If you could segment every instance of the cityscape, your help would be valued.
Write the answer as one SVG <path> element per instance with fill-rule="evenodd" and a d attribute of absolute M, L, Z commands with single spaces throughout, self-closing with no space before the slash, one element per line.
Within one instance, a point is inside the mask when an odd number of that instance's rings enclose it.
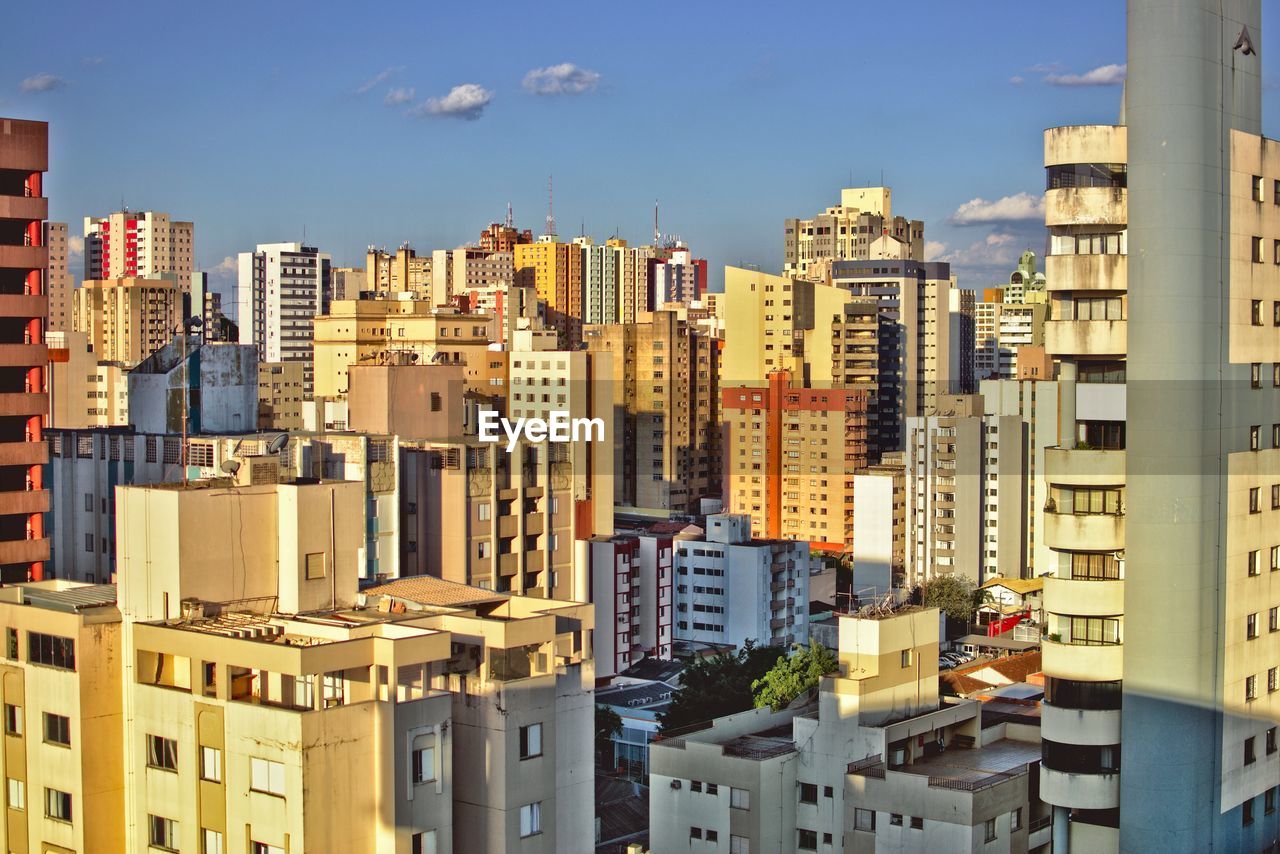
<path fill-rule="evenodd" d="M 620 70 L 677 18 L 637 29 L 630 12 L 400 10 L 367 35 L 318 8 L 266 9 L 236 63 L 236 46 L 177 68 L 175 51 L 199 51 L 156 38 L 156 54 L 110 52 L 118 21 L 95 38 L 68 10 L 5 10 L 15 33 L 36 41 L 55 15 L 68 36 L 27 68 L 31 44 L 0 53 L 0 849 L 11 853 L 1107 854 L 1107 852 L 1280 852 L 1280 142 L 1263 133 L 1280 91 L 1263 64 L 1262 0 L 1133 0 L 1007 11 L 977 24 L 951 3 L 919 38 L 899 10 L 823 9 L 832 31 L 800 36 L 779 8 L 688 9 L 683 47 L 649 46 L 635 68 L 655 75 L 642 98 Z M 911 95 L 938 59 L 918 69 L 875 68 L 861 59 L 823 82 L 830 44 L 907 40 L 883 55 L 940 54 L 953 79 L 939 80 L 933 117 Z M 1015 121 L 982 94 L 995 60 L 981 49 L 1035 21 L 1075 64 L 1011 57 L 1001 91 L 1027 93 Z M 131 27 L 184 40 L 225 38 L 229 18 L 141 3 Z M 745 71 L 710 71 L 730 38 L 774 47 Z M 352 74 L 340 95 L 317 103 L 296 80 Z M 475 39 L 493 42 L 488 76 L 462 60 Z M 914 137 L 900 145 L 840 141 L 855 113 L 858 134 Z M 449 60 L 463 77 L 429 89 L 422 68 Z M 801 94 L 778 68 L 813 55 Z M 757 175 L 756 146 L 774 146 L 775 175 Z M 393 44 L 424 45 L 418 65 L 396 62 Z M 103 112 L 130 104 L 133 124 L 101 125 Z M 221 146 L 242 97 L 241 139 Z M 937 214 L 943 187 L 968 199 Z M 975 28 L 972 58 L 949 53 Z"/>

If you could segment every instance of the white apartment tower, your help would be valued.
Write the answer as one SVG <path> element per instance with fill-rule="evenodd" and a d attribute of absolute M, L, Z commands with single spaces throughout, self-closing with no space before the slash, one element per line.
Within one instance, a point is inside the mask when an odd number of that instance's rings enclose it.
<path fill-rule="evenodd" d="M 172 220 L 169 214 L 153 211 L 135 211 L 122 210 L 103 217 L 85 217 L 84 222 L 84 279 L 94 280 L 130 277 L 153 277 L 163 273 L 175 273 L 181 278 L 188 278 L 194 269 L 194 227 L 193 222 Z"/>
<path fill-rule="evenodd" d="M 256 345 L 262 362 L 301 362 L 304 366 L 304 396 L 309 399 L 313 392 L 313 320 L 318 315 L 327 313 L 331 286 L 331 257 L 315 248 L 298 243 L 259 244 L 255 251 L 240 253 L 238 260 L 237 302 L 240 343 Z"/>

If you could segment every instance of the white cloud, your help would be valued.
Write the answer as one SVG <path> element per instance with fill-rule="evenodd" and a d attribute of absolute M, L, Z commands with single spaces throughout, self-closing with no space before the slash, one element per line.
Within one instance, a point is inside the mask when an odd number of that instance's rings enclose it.
<path fill-rule="evenodd" d="M 939 259 L 939 257 L 945 253 L 947 249 L 947 244 L 939 241 L 926 241 L 924 249 L 925 261 L 934 261 Z"/>
<path fill-rule="evenodd" d="M 67 85 L 64 79 L 49 73 L 40 73 L 24 79 L 20 85 L 20 91 L 24 93 L 45 93 Z"/>
<path fill-rule="evenodd" d="M 365 94 L 373 89 L 393 75 L 403 70 L 403 66 L 386 68 L 368 80 L 354 91 L 358 94 Z"/>
<path fill-rule="evenodd" d="M 1014 85 L 1019 85 L 1024 84 L 1025 80 L 1021 75 L 1016 75 L 1009 78 L 1009 82 Z"/>
<path fill-rule="evenodd" d="M 595 90 L 600 80 L 600 73 L 582 68 L 572 63 L 562 63 L 556 65 L 531 70 L 524 76 L 522 84 L 524 89 L 536 95 L 573 95 L 584 94 Z"/>
<path fill-rule="evenodd" d="M 1034 73 L 1056 73 L 1062 69 L 1061 63 L 1056 62 L 1049 63 L 1041 63 L 1028 67 L 1026 71 Z"/>
<path fill-rule="evenodd" d="M 458 118 L 468 120 L 477 120 L 493 98 L 493 92 L 476 83 L 466 83 L 454 87 L 442 98 L 429 98 L 424 102 L 410 109 L 406 114 L 412 117 L 423 117 L 432 116 Z"/>
<path fill-rule="evenodd" d="M 1062 74 L 1050 73 L 1044 78 L 1047 83 L 1056 86 L 1078 87 L 1089 86 L 1110 86 L 1123 84 L 1126 76 L 1127 64 L 1109 64 L 1092 69 L 1081 74 Z"/>
<path fill-rule="evenodd" d="M 1036 220 L 1042 219 L 1044 211 L 1043 198 L 1023 192 L 991 201 L 981 198 L 975 198 L 961 205 L 951 217 L 951 222 L 960 225 Z"/>
<path fill-rule="evenodd" d="M 384 103 L 389 106 L 399 106 L 413 101 L 415 96 L 415 89 L 412 87 L 397 87 L 389 90 L 384 98 Z"/>
<path fill-rule="evenodd" d="M 1017 238 L 1012 234 L 1004 232 L 994 232 L 965 248 L 942 252 L 935 260 L 948 262 L 957 267 L 992 268 L 1004 268 L 1014 264 L 1020 252 L 1017 247 Z"/>
<path fill-rule="evenodd" d="M 85 65 L 94 66 L 103 64 L 104 58 L 100 56 L 87 56 L 82 59 L 82 63 Z"/>

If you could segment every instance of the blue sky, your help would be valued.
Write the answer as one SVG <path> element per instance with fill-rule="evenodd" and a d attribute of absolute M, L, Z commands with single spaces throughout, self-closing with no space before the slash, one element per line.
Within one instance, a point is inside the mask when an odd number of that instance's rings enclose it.
<path fill-rule="evenodd" d="M 197 264 L 216 273 L 225 258 L 259 243 L 305 238 L 332 253 L 338 264 L 359 264 L 366 245 L 452 247 L 471 240 L 511 202 L 520 226 L 542 230 L 548 173 L 555 175 L 555 209 L 561 235 L 589 233 L 644 242 L 651 233 L 654 199 L 661 199 L 663 231 L 681 236 L 715 268 L 743 262 L 779 268 L 783 217 L 811 214 L 836 201 L 841 185 L 886 182 L 895 189 L 895 212 L 924 220 L 933 253 L 957 263 L 963 286 L 982 288 L 1027 246 L 1044 247 L 1033 199 L 964 207 L 966 202 L 1042 193 L 1041 130 L 1049 125 L 1115 121 L 1121 88 L 1080 82 L 1114 81 L 1124 57 L 1124 7 L 1115 0 L 1047 4 L 991 0 L 983 4 L 811 2 L 798 12 L 788 3 L 312 3 L 275 0 L 193 5 L 135 0 L 125 8 L 84 3 L 10 5 L 0 63 L 0 114 L 51 122 L 50 218 L 70 221 L 120 208 L 155 209 L 196 221 Z M 527 73 L 568 63 L 573 67 L 543 74 L 524 87 Z M 1276 91 L 1267 90 L 1267 114 L 1280 118 Z"/>

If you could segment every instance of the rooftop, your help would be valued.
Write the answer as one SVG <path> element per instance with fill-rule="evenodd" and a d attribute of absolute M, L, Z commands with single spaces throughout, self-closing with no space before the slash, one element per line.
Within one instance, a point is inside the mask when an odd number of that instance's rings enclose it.
<path fill-rule="evenodd" d="M 1039 743 L 1006 739 L 1001 739 L 982 747 L 951 749 L 921 758 L 910 764 L 891 767 L 889 771 L 929 777 L 930 786 L 973 790 L 1014 778 L 1028 771 L 1028 764 L 1041 759 L 1041 747 Z"/>
<path fill-rule="evenodd" d="M 1021 595 L 1025 595 L 1042 591 L 1044 586 L 1044 577 L 1039 577 L 1030 579 L 997 577 L 992 578 L 980 585 L 980 589 L 987 589 L 998 586 L 1007 588 Z"/>
<path fill-rule="evenodd" d="M 117 600 L 115 584 L 88 584 L 56 579 L 22 584 L 16 586 L 16 590 L 20 590 L 22 604 L 57 611 L 76 613 L 88 609 L 114 606 Z"/>
<path fill-rule="evenodd" d="M 459 607 L 501 602 L 511 598 L 505 594 L 425 575 L 407 577 L 366 588 L 362 591 L 367 595 L 385 595 L 428 605 Z"/>
<path fill-rule="evenodd" d="M 796 746 L 792 736 L 793 726 L 789 722 L 760 732 L 734 737 L 722 743 L 723 755 L 744 758 L 761 760 L 783 755 L 795 751 Z"/>
<path fill-rule="evenodd" d="M 659 681 L 648 681 L 628 684 L 615 685 L 597 690 L 595 696 L 597 704 L 613 706 L 623 709 L 663 710 L 670 704 L 677 687 L 667 682 Z"/>

